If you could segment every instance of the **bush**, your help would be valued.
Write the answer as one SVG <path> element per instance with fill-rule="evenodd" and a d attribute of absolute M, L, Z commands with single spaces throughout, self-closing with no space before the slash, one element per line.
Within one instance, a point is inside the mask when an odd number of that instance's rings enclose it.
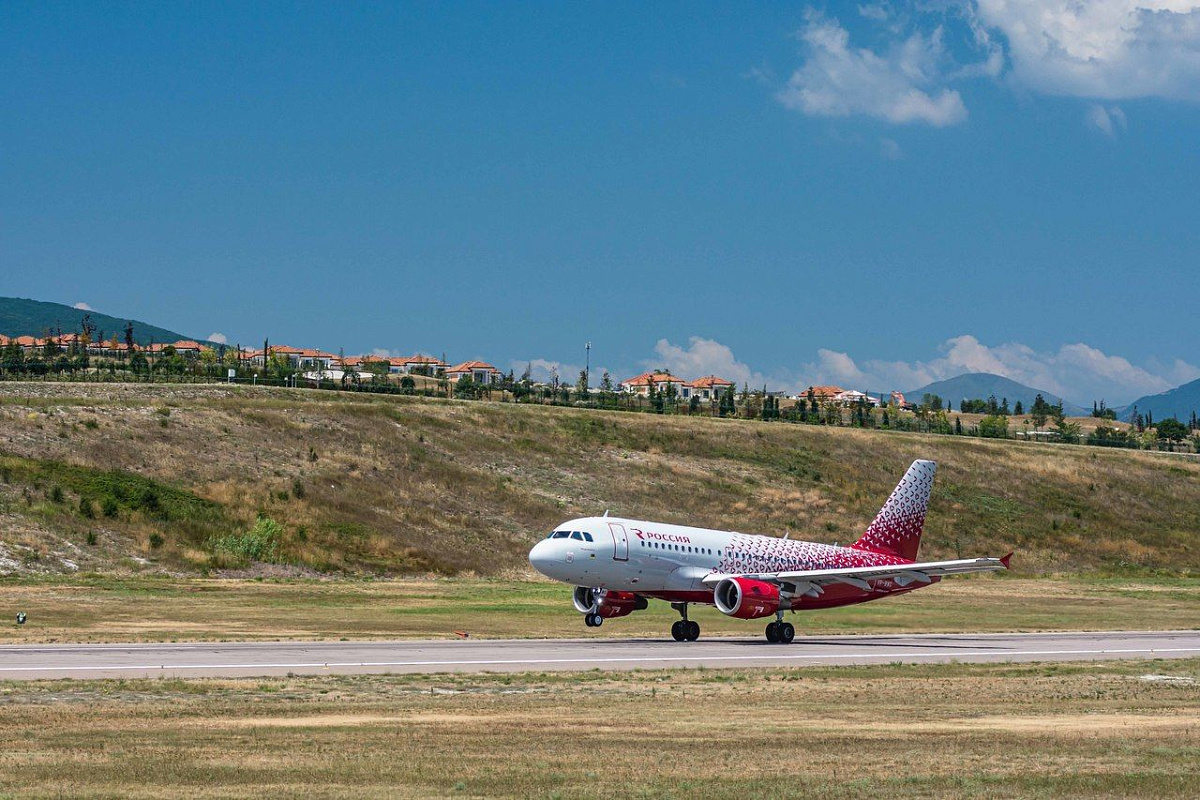
<path fill-rule="evenodd" d="M 49 497 L 52 502 L 57 503 L 62 503 L 64 500 L 64 495 L 62 489 L 56 484 L 51 490 Z"/>
<path fill-rule="evenodd" d="M 91 519 L 95 517 L 95 512 L 91 501 L 87 498 L 81 497 L 79 501 L 79 513 L 85 518 Z"/>
<path fill-rule="evenodd" d="M 88 546 L 95 546 L 97 543 L 97 534 L 93 531 L 89 531 L 86 536 L 86 542 Z"/>
<path fill-rule="evenodd" d="M 104 516 L 110 518 L 115 517 L 118 513 L 119 509 L 119 505 L 116 499 L 110 495 L 103 498 L 101 502 L 101 511 Z"/>
<path fill-rule="evenodd" d="M 164 537 L 160 534 L 156 532 L 150 534 L 149 539 L 149 544 L 152 549 L 159 549 L 164 543 Z"/>
<path fill-rule="evenodd" d="M 297 499 L 303 499 L 305 496 L 305 490 L 303 484 L 298 477 L 293 480 L 291 492 L 293 497 Z"/>
<path fill-rule="evenodd" d="M 259 561 L 268 562 L 276 560 L 283 529 L 281 525 L 268 517 L 260 516 L 251 530 L 243 533 L 210 538 L 208 545 L 215 554 L 224 554 L 243 561 Z"/>
<path fill-rule="evenodd" d="M 1006 417 L 999 415 L 990 415 L 979 422 L 978 428 L 980 436 L 986 438 L 1008 438 L 1008 422 Z"/>

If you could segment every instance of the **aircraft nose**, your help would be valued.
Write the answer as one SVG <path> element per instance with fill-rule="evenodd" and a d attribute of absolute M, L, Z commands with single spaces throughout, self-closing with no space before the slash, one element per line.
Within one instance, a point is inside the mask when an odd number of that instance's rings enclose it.
<path fill-rule="evenodd" d="M 539 572 L 549 577 L 553 577 L 551 573 L 552 568 L 556 560 L 554 553 L 555 548 L 549 540 L 544 540 L 537 543 L 531 550 L 528 557 L 531 566 Z"/>

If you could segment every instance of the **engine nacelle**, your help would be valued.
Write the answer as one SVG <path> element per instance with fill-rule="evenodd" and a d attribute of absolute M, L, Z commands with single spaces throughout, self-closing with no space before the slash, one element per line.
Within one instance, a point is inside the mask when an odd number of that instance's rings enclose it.
<path fill-rule="evenodd" d="M 594 613 L 605 618 L 613 618 L 627 615 L 637 610 L 643 610 L 648 607 L 648 600 L 634 593 L 622 591 L 576 587 L 572 597 L 574 607 L 581 613 L 587 614 Z"/>
<path fill-rule="evenodd" d="M 721 612 L 729 616 L 741 619 L 752 619 L 764 617 L 774 614 L 779 609 L 780 599 L 778 588 L 773 584 L 741 577 L 724 578 L 718 583 L 714 591 L 714 603 Z"/>

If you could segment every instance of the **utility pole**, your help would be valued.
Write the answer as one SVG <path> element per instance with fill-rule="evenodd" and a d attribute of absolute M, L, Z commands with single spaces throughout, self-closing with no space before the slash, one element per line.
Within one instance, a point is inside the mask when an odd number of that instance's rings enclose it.
<path fill-rule="evenodd" d="M 589 340 L 585 346 L 585 382 L 587 390 L 590 391 L 590 354 L 591 344 Z"/>

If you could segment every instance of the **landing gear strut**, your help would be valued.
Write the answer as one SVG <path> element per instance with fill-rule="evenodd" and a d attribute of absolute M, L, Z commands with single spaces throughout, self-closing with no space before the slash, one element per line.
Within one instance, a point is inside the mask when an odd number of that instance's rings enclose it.
<path fill-rule="evenodd" d="M 585 615 L 584 619 L 586 627 L 601 627 L 604 618 L 600 614 L 590 613 Z"/>
<path fill-rule="evenodd" d="M 767 625 L 766 630 L 766 637 L 768 642 L 775 643 L 789 644 L 794 640 L 795 634 L 795 630 L 793 625 L 782 620 L 783 611 L 777 612 L 777 620 Z"/>
<path fill-rule="evenodd" d="M 673 624 L 671 630 L 672 638 L 676 641 L 695 641 L 699 638 L 700 632 L 700 627 L 697 622 L 688 620 L 687 615 L 687 603 L 673 603 L 672 608 L 678 611 L 682 618 Z"/>

